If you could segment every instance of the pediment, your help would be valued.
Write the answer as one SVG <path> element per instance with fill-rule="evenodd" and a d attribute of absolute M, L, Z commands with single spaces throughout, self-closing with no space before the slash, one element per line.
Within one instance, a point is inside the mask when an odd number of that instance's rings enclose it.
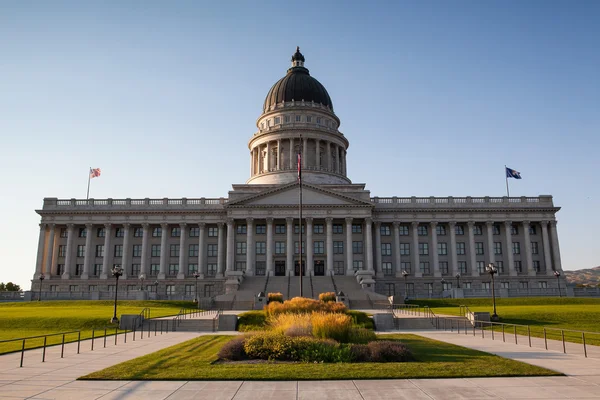
<path fill-rule="evenodd" d="M 278 188 L 265 190 L 265 191 L 228 204 L 228 207 L 245 206 L 243 207 L 254 206 L 298 206 L 299 202 L 299 184 L 290 184 Z M 302 184 L 302 194 L 303 206 L 324 206 L 328 207 L 335 206 L 350 206 L 373 207 L 370 203 L 326 189 L 311 185 Z"/>

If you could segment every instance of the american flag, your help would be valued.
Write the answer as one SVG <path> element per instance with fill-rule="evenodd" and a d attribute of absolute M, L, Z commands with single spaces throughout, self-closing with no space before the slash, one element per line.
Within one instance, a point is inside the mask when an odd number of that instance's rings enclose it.
<path fill-rule="evenodd" d="M 297 161 L 298 177 L 298 181 L 301 182 L 301 155 L 299 152 L 297 156 Z"/>
<path fill-rule="evenodd" d="M 101 173 L 101 169 L 99 168 L 93 168 L 95 169 L 90 168 L 90 178 L 100 177 Z"/>

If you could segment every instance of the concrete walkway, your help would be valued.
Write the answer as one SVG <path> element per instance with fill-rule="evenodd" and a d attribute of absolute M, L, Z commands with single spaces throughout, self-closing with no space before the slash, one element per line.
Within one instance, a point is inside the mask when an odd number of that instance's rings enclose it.
<path fill-rule="evenodd" d="M 27 352 L 23 369 L 19 367 L 19 354 L 0 356 L 0 398 L 15 399 L 207 399 L 213 400 L 276 399 L 363 399 L 470 399 L 600 399 L 600 360 L 521 346 L 450 332 L 429 330 L 407 332 L 500 355 L 509 358 L 552 369 L 570 375 L 564 377 L 501 378 L 435 379 L 326 381 L 258 381 L 75 381 L 78 377 L 182 342 L 200 335 L 192 332 L 174 332 L 133 341 L 129 337 L 126 344 L 120 338 L 117 346 L 109 340 L 105 349 L 99 339 L 94 350 L 90 351 L 90 341 L 82 342 L 81 353 L 76 355 L 76 343 L 65 347 L 65 358 L 60 359 L 60 348 L 53 348 L 47 352 L 47 361 L 41 364 L 41 352 L 37 350 Z"/>

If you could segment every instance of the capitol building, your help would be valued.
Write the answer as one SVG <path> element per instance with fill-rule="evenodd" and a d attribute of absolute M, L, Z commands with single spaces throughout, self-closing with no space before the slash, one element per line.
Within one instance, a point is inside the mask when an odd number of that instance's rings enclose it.
<path fill-rule="evenodd" d="M 163 299 L 230 298 L 256 288 L 282 292 L 285 297 L 293 297 L 292 284 L 301 273 L 306 281 L 305 295 L 318 296 L 317 288 L 349 288 L 352 282 L 357 290 L 378 295 L 416 298 L 448 296 L 488 296 L 493 282 L 485 267 L 492 262 L 499 272 L 493 277 L 496 290 L 501 296 L 558 295 L 557 286 L 566 287 L 562 270 L 555 214 L 559 211 L 550 195 L 531 197 L 418 197 L 412 196 L 376 197 L 366 189 L 366 183 L 353 183 L 347 172 L 347 154 L 351 139 L 342 134 L 332 99 L 323 85 L 311 75 L 298 48 L 284 77 L 277 81 L 267 93 L 255 132 L 248 141 L 250 175 L 245 184 L 234 184 L 226 196 L 218 198 L 193 197 L 185 198 L 68 199 L 44 198 L 42 208 L 36 211 L 41 217 L 36 266 L 32 281 L 32 294 L 48 298 L 74 298 L 109 299 L 116 289 L 112 269 L 120 266 L 124 272 L 118 283 L 119 298 L 136 298 L 142 291 L 146 297 Z M 299 216 L 298 154 L 301 154 L 302 186 L 302 221 Z"/>

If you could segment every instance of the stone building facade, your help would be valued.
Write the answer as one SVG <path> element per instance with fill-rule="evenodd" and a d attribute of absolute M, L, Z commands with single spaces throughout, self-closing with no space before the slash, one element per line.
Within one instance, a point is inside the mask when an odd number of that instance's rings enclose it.
<path fill-rule="evenodd" d="M 250 155 L 250 177 L 246 183 L 234 185 L 226 198 L 142 199 L 67 199 L 45 198 L 43 208 L 37 211 L 41 218 L 37 261 L 31 289 L 46 292 L 85 298 L 94 293 L 110 293 L 115 290 L 115 281 L 110 273 L 115 265 L 124 269 L 118 291 L 133 292 L 141 288 L 159 298 L 195 298 L 197 286 L 199 297 L 211 297 L 222 293 L 250 276 L 296 276 L 301 273 L 317 277 L 349 275 L 381 293 L 422 297 L 433 296 L 459 286 L 467 293 L 487 292 L 490 288 L 490 276 L 484 269 L 490 262 L 497 266 L 496 287 L 518 294 L 552 293 L 559 282 L 553 271 L 562 272 L 555 214 L 558 210 L 550 196 L 524 197 L 373 197 L 363 184 L 353 184 L 347 175 L 346 156 L 350 141 L 339 131 L 340 120 L 334 113 L 332 101 L 324 87 L 304 68 L 304 56 L 297 49 L 286 76 L 273 85 L 267 96 L 257 127 L 248 144 Z M 303 220 L 299 221 L 298 153 L 302 170 Z M 303 228 L 302 247 L 298 232 Z M 299 268 L 301 248 L 303 268 Z"/>

